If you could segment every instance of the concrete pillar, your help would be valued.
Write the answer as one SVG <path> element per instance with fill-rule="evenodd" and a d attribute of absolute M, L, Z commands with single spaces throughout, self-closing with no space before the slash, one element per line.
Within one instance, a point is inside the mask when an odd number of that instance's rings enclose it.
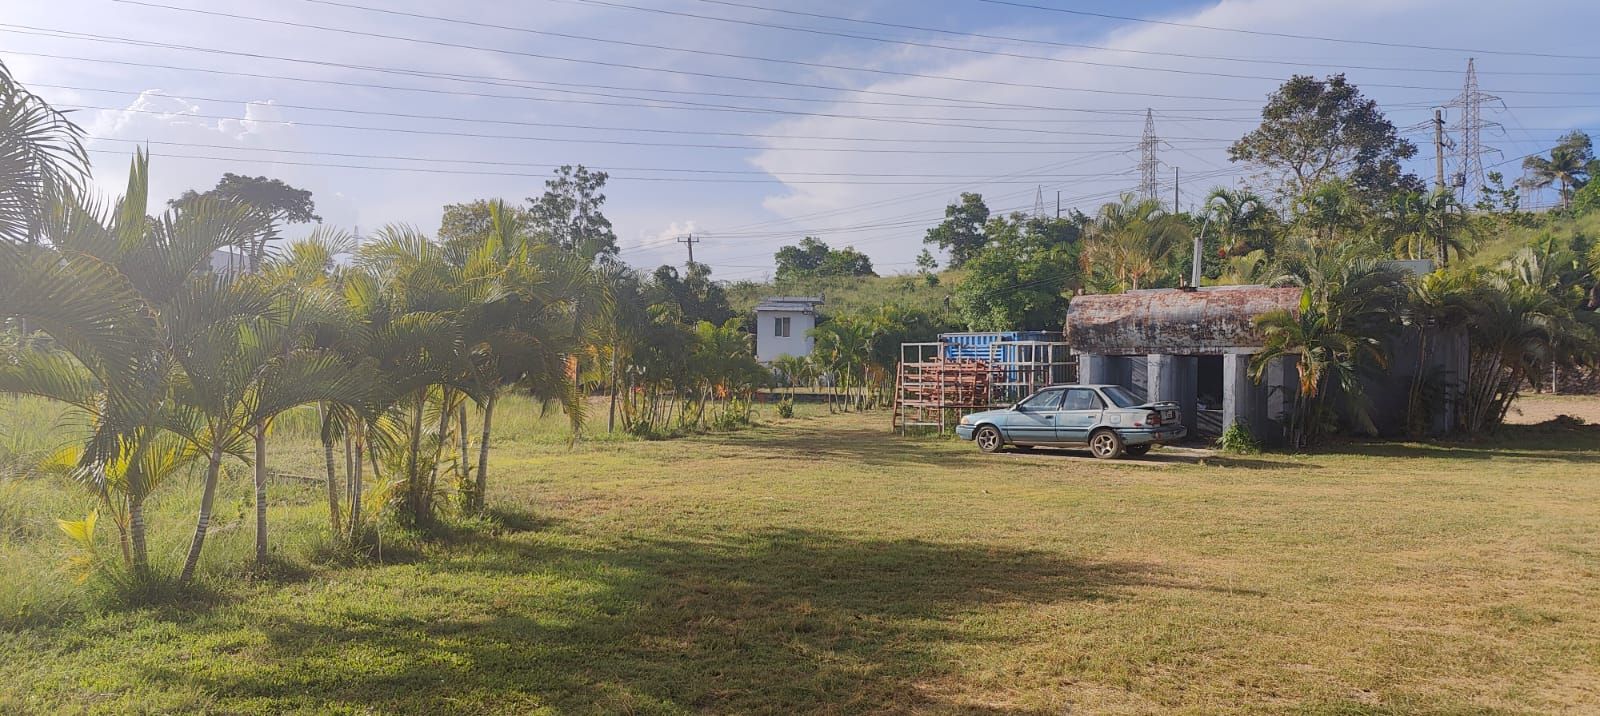
<path fill-rule="evenodd" d="M 1251 415 L 1251 381 L 1249 375 L 1249 366 L 1250 358 L 1248 354 L 1231 353 L 1223 355 L 1223 366 L 1222 427 L 1225 432 L 1234 423 L 1245 422 L 1248 428 L 1250 422 L 1255 416 Z"/>
<path fill-rule="evenodd" d="M 1170 401 L 1177 402 L 1180 398 L 1181 377 L 1177 355 L 1151 354 L 1147 358 L 1147 384 L 1148 390 L 1147 401 Z"/>
<path fill-rule="evenodd" d="M 1113 378 L 1109 373 L 1111 367 L 1109 358 L 1103 355 L 1093 354 L 1078 354 L 1078 384 L 1101 384 L 1113 382 Z"/>

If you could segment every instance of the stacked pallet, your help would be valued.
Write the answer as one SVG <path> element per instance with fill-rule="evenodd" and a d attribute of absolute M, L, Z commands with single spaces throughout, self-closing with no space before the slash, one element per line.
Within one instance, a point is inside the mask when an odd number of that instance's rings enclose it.
<path fill-rule="evenodd" d="M 897 427 L 924 426 L 946 428 L 952 412 L 967 412 L 991 407 L 996 368 L 991 363 L 981 360 L 936 357 L 925 361 L 901 363 L 898 369 L 894 420 Z"/>

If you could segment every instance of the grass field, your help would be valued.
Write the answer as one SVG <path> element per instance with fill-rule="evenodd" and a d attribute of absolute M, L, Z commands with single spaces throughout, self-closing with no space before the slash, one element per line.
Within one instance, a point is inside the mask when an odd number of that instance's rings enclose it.
<path fill-rule="evenodd" d="M 316 487 L 275 482 L 271 499 L 283 568 L 255 577 L 246 567 L 250 539 L 243 481 L 230 481 L 223 536 L 206 560 L 213 596 L 178 606 L 127 611 L 70 606 L 71 580 L 62 581 L 60 613 L 0 630 L 0 713 L 873 713 L 1575 713 L 1600 709 L 1600 427 L 1514 426 L 1495 444 L 1357 444 L 1314 456 L 1216 457 L 1193 451 L 1159 451 L 1146 460 L 1103 464 L 1073 452 L 982 456 L 964 442 L 893 437 L 882 414 L 772 418 L 756 429 L 670 441 L 585 440 L 572 449 L 530 413 L 503 432 L 491 499 L 500 515 L 429 543 L 397 536 L 382 565 L 338 566 L 317 559 L 321 515 Z M 0 542 L 0 568 L 13 584 L 46 584 L 64 549 L 44 523 L 84 502 L 31 481 L 11 488 L 25 523 Z M 162 560 L 176 561 L 193 492 L 175 484 L 160 501 Z M 274 455 L 315 465 L 309 445 L 283 440 Z"/>

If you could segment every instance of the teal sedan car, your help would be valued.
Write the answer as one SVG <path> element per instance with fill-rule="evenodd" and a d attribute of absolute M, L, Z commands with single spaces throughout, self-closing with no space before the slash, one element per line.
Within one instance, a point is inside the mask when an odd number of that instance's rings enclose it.
<path fill-rule="evenodd" d="M 1187 432 L 1179 419 L 1180 406 L 1173 402 L 1149 402 L 1140 400 L 1125 388 L 1114 385 L 1071 385 L 1046 388 L 1033 394 L 1009 408 L 974 413 L 961 418 L 955 432 L 963 439 L 973 440 L 982 452 L 994 454 L 1008 445 L 1023 448 L 1038 446 L 1067 447 L 1088 447 L 1094 457 L 1104 459 L 1145 455 L 1153 446 L 1181 440 Z"/>

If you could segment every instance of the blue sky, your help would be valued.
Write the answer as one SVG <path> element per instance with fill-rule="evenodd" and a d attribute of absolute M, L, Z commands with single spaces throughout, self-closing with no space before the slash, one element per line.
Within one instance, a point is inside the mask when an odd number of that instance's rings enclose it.
<path fill-rule="evenodd" d="M 483 197 L 521 198 L 537 194 L 552 165 L 580 163 L 612 172 L 608 207 L 627 261 L 645 267 L 684 259 L 674 236 L 691 230 L 702 238 L 695 255 L 724 279 L 768 275 L 774 249 L 808 234 L 866 251 L 885 272 L 908 270 L 927 228 L 960 191 L 981 191 L 998 210 L 1031 209 L 1037 195 L 1087 209 L 1133 187 L 1143 108 L 1154 108 L 1167 197 L 1176 167 L 1182 204 L 1246 177 L 1225 159 L 1225 145 L 1251 127 L 1266 94 L 1290 74 L 1344 71 L 1419 145 L 1416 172 L 1432 175 L 1431 108 L 1458 93 L 1467 57 L 1476 55 L 1483 89 L 1505 99 L 1484 117 L 1505 127 L 1484 135 L 1516 177 L 1522 155 L 1546 147 L 1567 128 L 1600 129 L 1600 60 L 1505 54 L 1591 55 L 1600 6 L 1590 2 L 1491 3 L 1474 0 L 1330 0 L 1125 3 L 1025 0 L 1029 4 L 1255 31 L 1458 48 L 1429 50 L 1243 34 L 1069 14 L 974 0 L 779 3 L 772 0 L 469 0 L 449 4 L 411 0 L 138 0 L 0 1 L 0 57 L 41 95 L 61 105 L 83 107 L 77 118 L 93 134 L 97 180 L 114 192 L 136 143 L 149 143 L 155 198 L 209 186 L 225 171 L 275 176 L 313 191 L 326 222 L 367 231 L 390 222 L 436 229 L 441 205 Z M 983 34 L 980 38 L 897 26 Z"/>

